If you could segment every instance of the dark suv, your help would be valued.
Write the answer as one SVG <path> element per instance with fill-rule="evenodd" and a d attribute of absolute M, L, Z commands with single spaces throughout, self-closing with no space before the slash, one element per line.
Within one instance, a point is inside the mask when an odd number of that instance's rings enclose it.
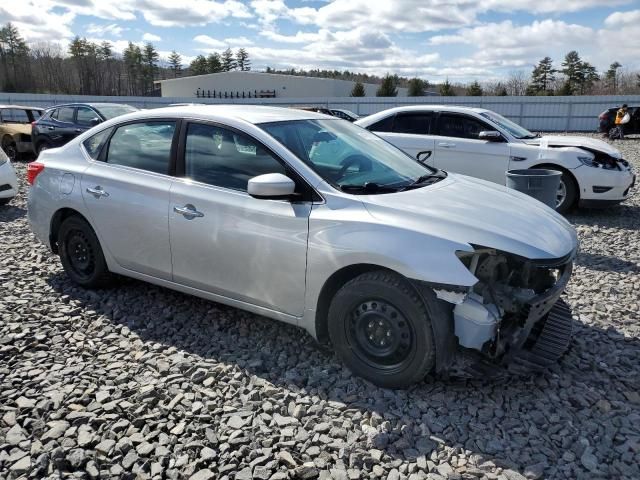
<path fill-rule="evenodd" d="M 618 106 L 604 111 L 599 116 L 599 132 L 608 135 L 610 130 L 615 126 L 615 122 L 616 114 L 619 108 Z M 624 126 L 624 131 L 625 135 L 636 134 L 640 134 L 640 107 L 636 106 L 631 106 L 627 108 L 631 118 L 629 123 Z"/>
<path fill-rule="evenodd" d="M 90 128 L 106 120 L 128 113 L 138 111 L 136 107 L 123 104 L 107 103 L 82 104 L 71 104 L 59 105 L 49 108 L 32 126 L 32 140 L 35 153 L 39 154 L 42 150 L 61 146 Z"/>

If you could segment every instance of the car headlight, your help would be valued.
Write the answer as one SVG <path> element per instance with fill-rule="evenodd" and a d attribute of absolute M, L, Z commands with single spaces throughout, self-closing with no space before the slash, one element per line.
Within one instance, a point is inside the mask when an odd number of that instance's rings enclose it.
<path fill-rule="evenodd" d="M 594 158 L 586 156 L 578 156 L 577 158 L 582 164 L 590 167 L 599 168 L 602 166 L 594 161 Z"/>

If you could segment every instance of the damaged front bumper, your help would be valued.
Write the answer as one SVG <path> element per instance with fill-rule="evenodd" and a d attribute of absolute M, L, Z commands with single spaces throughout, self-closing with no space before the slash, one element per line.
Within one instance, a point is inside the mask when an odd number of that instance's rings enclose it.
<path fill-rule="evenodd" d="M 437 372 L 462 377 L 493 377 L 507 372 L 522 373 L 545 369 L 558 361 L 568 348 L 572 334 L 572 320 L 571 309 L 561 298 L 572 274 L 575 251 L 569 256 L 542 264 L 538 262 L 524 261 L 522 268 L 531 270 L 527 278 L 535 279 L 536 275 L 553 275 L 553 280 L 544 280 L 541 288 L 539 279 L 532 281 L 532 289 L 529 285 L 509 286 L 510 281 L 499 278 L 491 269 L 506 271 L 506 265 L 513 269 L 513 263 L 486 258 L 478 265 L 477 257 L 470 262 L 469 269 L 481 279 L 472 289 L 423 284 L 421 288 L 430 288 L 436 295 L 445 318 L 433 322 L 436 347 Z M 512 279 L 514 275 L 507 271 L 508 278 Z"/>

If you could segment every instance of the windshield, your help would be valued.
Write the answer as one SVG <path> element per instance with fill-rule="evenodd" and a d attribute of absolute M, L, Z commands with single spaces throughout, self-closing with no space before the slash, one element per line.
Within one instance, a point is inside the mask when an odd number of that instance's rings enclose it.
<path fill-rule="evenodd" d="M 135 107 L 127 105 L 100 105 L 96 107 L 102 116 L 107 120 L 117 117 L 121 115 L 138 111 L 139 110 Z"/>
<path fill-rule="evenodd" d="M 505 130 L 506 130 L 517 139 L 528 139 L 537 138 L 539 135 L 531 132 L 510 120 L 496 113 L 492 112 L 484 112 L 480 114 L 486 118 L 498 125 Z"/>
<path fill-rule="evenodd" d="M 312 168 L 324 179 L 335 187 L 345 191 L 355 191 L 359 188 L 365 193 L 386 193 L 399 190 L 423 182 L 426 175 L 434 175 L 438 171 L 419 162 L 374 134 L 362 128 L 340 120 L 300 120 L 269 123 L 259 125 L 267 132 Z"/>

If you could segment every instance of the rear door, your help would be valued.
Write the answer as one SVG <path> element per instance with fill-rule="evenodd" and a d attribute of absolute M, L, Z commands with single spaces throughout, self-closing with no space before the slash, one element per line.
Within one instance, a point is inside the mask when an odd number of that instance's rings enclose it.
<path fill-rule="evenodd" d="M 495 131 L 494 127 L 481 120 L 466 114 L 445 112 L 439 115 L 435 132 L 435 166 L 438 168 L 490 181 L 504 185 L 507 171 L 509 166 L 510 150 L 509 145 L 504 138 L 500 141 L 491 141 L 480 139 L 478 136 L 481 131 Z"/>
<path fill-rule="evenodd" d="M 45 128 L 45 133 L 46 133 L 50 143 L 55 147 L 61 146 L 65 144 L 76 136 L 77 136 L 75 121 L 75 107 L 68 106 L 66 107 L 60 107 L 52 114 L 51 119 Z"/>
<path fill-rule="evenodd" d="M 304 301 L 308 222 L 311 206 L 311 201 L 266 200 L 253 198 L 247 192 L 247 182 L 252 177 L 268 173 L 281 173 L 294 177 L 284 163 L 255 140 L 243 133 L 226 127 L 208 123 L 190 122 L 185 126 L 178 165 L 183 166 L 180 178 L 174 180 L 171 190 L 169 221 L 174 281 L 188 286 L 291 315 L 302 316 L 304 309 Z"/>
<path fill-rule="evenodd" d="M 98 133 L 83 143 L 89 156 L 96 157 L 98 161 L 91 161 L 81 180 L 82 194 L 93 224 L 103 244 L 122 268 L 167 280 L 171 279 L 171 254 L 168 225 L 169 192 L 172 179 L 169 175 L 175 153 L 174 144 L 174 135 L 177 130 L 177 120 L 155 120 L 129 123 Z M 100 149 L 100 143 L 103 139 L 107 143 Z M 98 135 L 110 136 L 108 140 Z"/>
<path fill-rule="evenodd" d="M 433 166 L 434 154 L 434 138 L 430 135 L 434 116 L 432 111 L 413 111 L 411 112 L 402 112 L 398 113 L 392 118 L 391 122 L 385 122 L 376 124 L 369 129 L 373 131 L 378 135 L 404 151 L 409 155 L 418 160 Z"/>

